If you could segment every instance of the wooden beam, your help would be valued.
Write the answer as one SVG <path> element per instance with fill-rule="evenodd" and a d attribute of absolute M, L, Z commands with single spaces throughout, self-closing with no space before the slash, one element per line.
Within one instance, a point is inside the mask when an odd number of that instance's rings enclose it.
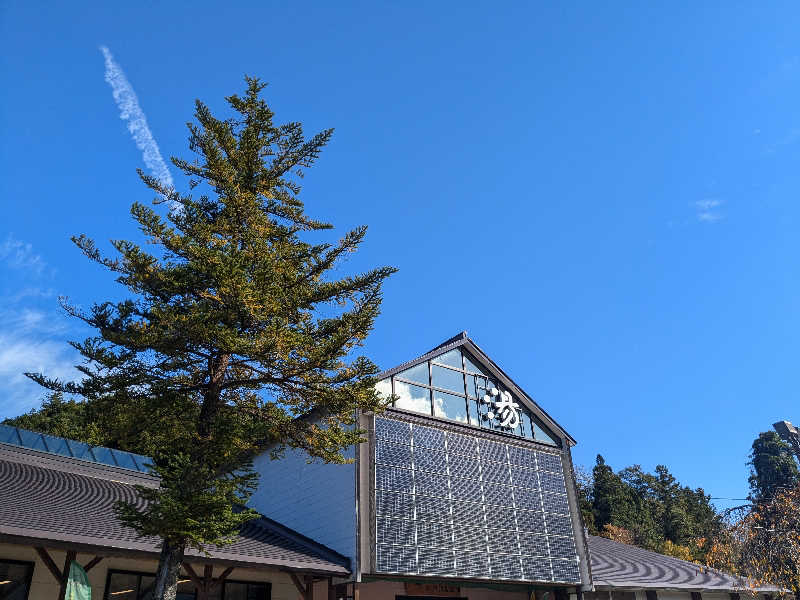
<path fill-rule="evenodd" d="M 198 590 L 203 590 L 203 582 L 201 578 L 197 574 L 194 570 L 190 563 L 186 562 L 182 565 L 186 572 L 189 577 L 195 585 Z"/>
<path fill-rule="evenodd" d="M 305 580 L 306 582 L 306 600 L 313 600 L 314 582 L 315 581 L 313 576 L 306 576 Z"/>
<path fill-rule="evenodd" d="M 217 578 L 213 579 L 209 587 L 209 591 L 212 591 L 222 584 L 235 568 L 231 566 L 224 570 Z"/>
<path fill-rule="evenodd" d="M 83 567 L 84 571 L 88 573 L 91 569 L 102 561 L 104 557 L 100 556 L 95 556 L 92 560 Z"/>
<path fill-rule="evenodd" d="M 287 571 L 291 578 L 295 586 L 299 590 L 302 600 L 313 600 L 313 578 L 309 576 L 305 577 L 305 583 L 299 579 L 295 573 L 291 571 Z"/>
<path fill-rule="evenodd" d="M 305 592 L 303 584 L 295 574 L 294 572 L 288 571 L 288 573 L 298 591 L 300 592 L 302 597 L 305 599 Z"/>
<path fill-rule="evenodd" d="M 60 590 L 59 595 L 59 600 L 65 600 L 66 590 L 69 574 L 71 564 L 76 558 L 77 553 L 72 550 L 68 550 L 65 557 L 64 565 L 62 573 Z"/>
<path fill-rule="evenodd" d="M 56 580 L 56 581 L 60 583 L 62 574 L 59 570 L 52 558 L 44 547 L 36 547 L 35 549 L 49 570 Z"/>

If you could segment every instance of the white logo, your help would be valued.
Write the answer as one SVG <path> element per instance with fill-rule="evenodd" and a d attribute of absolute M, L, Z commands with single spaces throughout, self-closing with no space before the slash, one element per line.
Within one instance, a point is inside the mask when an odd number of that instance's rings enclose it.
<path fill-rule="evenodd" d="M 498 419 L 501 428 L 516 429 L 520 423 L 520 419 L 518 411 L 519 407 L 518 403 L 514 402 L 510 393 L 506 391 L 501 392 L 493 386 L 482 399 L 483 403 L 493 405 L 494 409 L 489 411 L 485 416 L 489 420 Z"/>

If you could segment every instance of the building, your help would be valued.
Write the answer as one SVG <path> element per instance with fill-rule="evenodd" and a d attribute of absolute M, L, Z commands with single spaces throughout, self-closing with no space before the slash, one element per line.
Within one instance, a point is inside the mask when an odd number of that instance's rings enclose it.
<path fill-rule="evenodd" d="M 58 600 L 61 596 L 66 575 L 73 559 L 86 570 L 95 597 L 111 600 L 140 600 L 153 584 L 159 553 L 158 539 L 139 539 L 134 531 L 119 523 L 113 513 L 114 502 L 136 500 L 134 485 L 153 486 L 158 482 L 142 468 L 145 457 L 106 448 L 91 448 L 81 443 L 0 425 L 0 600 Z M 326 598 L 331 577 L 349 577 L 350 570 L 347 558 L 265 517 L 249 522 L 232 545 L 202 553 L 189 550 L 179 589 L 179 600 L 215 600 L 223 597 L 229 600 L 297 600 L 299 590 L 314 586 L 317 598 Z"/>
<path fill-rule="evenodd" d="M 254 461 L 262 477 L 250 505 L 266 517 L 248 524 L 232 546 L 189 555 L 181 584 L 181 599 L 266 600 L 339 598 L 365 600 L 419 600 L 442 597 L 482 600 L 576 599 L 605 600 L 730 600 L 742 586 L 732 577 L 682 561 L 587 535 L 580 518 L 570 450 L 576 441 L 463 332 L 416 359 L 381 374 L 379 391 L 397 396 L 396 404 L 379 415 L 362 414 L 359 421 L 369 440 L 352 453 L 353 463 L 346 465 L 309 464 L 302 453 L 289 451 L 282 460 L 273 461 L 267 452 Z M 134 498 L 132 484 L 157 485 L 157 481 L 142 470 L 142 457 L 17 430 L 0 428 L 0 533 L 0 600 L 55 600 L 71 560 L 75 557 L 89 572 L 96 599 L 138 600 L 152 579 L 158 555 L 157 540 L 141 540 L 114 520 L 111 510 L 114 500 Z M 3 585 L 17 586 L 12 596 Z"/>

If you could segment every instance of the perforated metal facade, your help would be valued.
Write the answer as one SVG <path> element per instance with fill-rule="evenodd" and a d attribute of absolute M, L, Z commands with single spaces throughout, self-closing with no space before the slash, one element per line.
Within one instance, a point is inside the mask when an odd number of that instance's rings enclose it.
<path fill-rule="evenodd" d="M 488 435 L 469 435 L 452 427 L 392 415 L 377 417 L 375 423 L 374 513 L 375 570 L 379 573 L 409 574 L 566 583 L 580 583 L 580 573 L 561 459 L 560 455 L 529 443 Z"/>

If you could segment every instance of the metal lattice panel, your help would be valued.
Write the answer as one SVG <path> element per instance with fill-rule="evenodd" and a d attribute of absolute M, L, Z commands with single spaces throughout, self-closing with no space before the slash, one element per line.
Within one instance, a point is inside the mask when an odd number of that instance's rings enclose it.
<path fill-rule="evenodd" d="M 397 519 L 377 518 L 376 532 L 379 539 L 388 544 L 397 545 L 413 546 L 416 544 L 415 527 L 415 521 L 410 521 Z"/>
<path fill-rule="evenodd" d="M 485 435 L 471 436 L 426 424 L 387 417 L 377 417 L 375 428 L 375 558 L 377 572 L 572 583 L 581 582 L 561 455 L 489 438 Z"/>
<path fill-rule="evenodd" d="M 406 573 L 417 573 L 416 547 L 395 546 L 382 544 L 378 544 L 376 550 L 376 562 L 378 570 L 383 572 Z"/>
<path fill-rule="evenodd" d="M 419 573 L 449 575 L 453 575 L 455 571 L 455 552 L 451 549 L 427 548 L 419 548 L 418 552 L 419 568 Z"/>

